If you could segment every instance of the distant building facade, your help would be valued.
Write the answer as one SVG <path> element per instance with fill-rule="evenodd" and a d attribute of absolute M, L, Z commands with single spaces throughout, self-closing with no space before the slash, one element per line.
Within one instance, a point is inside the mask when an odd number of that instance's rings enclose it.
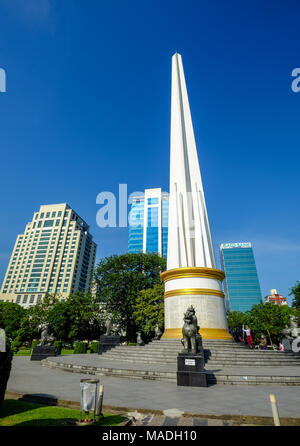
<path fill-rule="evenodd" d="M 226 309 L 232 311 L 239 311 L 244 312 L 251 309 L 254 304 L 260 303 L 262 298 L 258 276 L 252 247 L 251 243 L 247 242 L 245 243 L 225 243 L 220 245 L 220 252 L 221 264 L 226 276 L 225 278 L 224 285 Z"/>
<path fill-rule="evenodd" d="M 271 289 L 270 291 L 270 295 L 266 296 L 265 297 L 264 299 L 265 303 L 273 303 L 280 306 L 285 305 L 287 305 L 287 299 L 279 294 L 278 294 L 276 289 Z"/>
<path fill-rule="evenodd" d="M 3 282 L 0 294 L 0 301 L 17 303 L 26 308 L 40 302 L 47 293 L 56 293 L 63 300 L 76 291 L 88 291 L 90 287 L 90 280 L 95 261 L 96 246 L 89 231 L 89 226 L 65 202 L 64 204 L 44 205 L 40 206 L 40 210 L 34 213 L 32 221 L 27 224 L 23 234 L 18 235 Z"/>
<path fill-rule="evenodd" d="M 149 253 L 154 252 L 165 258 L 167 257 L 168 235 L 168 221 L 169 199 L 169 194 L 162 192 L 161 188 L 155 188 L 151 189 L 146 189 L 143 195 L 138 195 L 132 198 L 132 203 L 129 218 L 129 220 L 128 253 Z"/>

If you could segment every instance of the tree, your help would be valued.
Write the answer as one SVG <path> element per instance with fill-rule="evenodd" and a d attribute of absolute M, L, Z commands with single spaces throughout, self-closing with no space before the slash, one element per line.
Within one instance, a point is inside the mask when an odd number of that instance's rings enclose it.
<path fill-rule="evenodd" d="M 9 302 L 0 303 L 0 328 L 6 329 L 5 330 L 7 338 L 16 339 L 17 333 L 21 326 L 22 319 L 26 316 L 27 312 L 24 308 L 17 304 Z"/>
<path fill-rule="evenodd" d="M 298 281 L 297 281 L 294 287 L 291 288 L 291 293 L 288 294 L 291 296 L 293 296 L 292 307 L 295 308 L 299 308 L 300 306 L 300 282 Z"/>
<path fill-rule="evenodd" d="M 270 344 L 281 342 L 282 336 L 282 329 L 290 323 L 290 316 L 293 312 L 293 310 L 287 306 L 279 306 L 272 303 L 262 304 L 254 305 L 251 310 L 245 313 L 246 319 L 246 323 L 250 328 L 254 342 L 258 343 L 262 333 L 266 335 Z"/>
<path fill-rule="evenodd" d="M 98 303 L 95 297 L 94 297 L 89 293 L 85 294 L 82 292 L 76 292 L 68 297 L 65 303 L 67 326 L 66 333 L 68 333 L 68 338 L 72 343 L 76 340 L 89 340 L 98 339 L 101 332 L 103 332 L 103 317 Z M 53 330 L 58 329 L 63 332 L 64 328 L 56 322 L 57 325 L 52 326 Z"/>
<path fill-rule="evenodd" d="M 246 317 L 245 313 L 238 311 L 228 312 L 228 325 L 232 330 L 234 338 L 235 337 L 237 333 L 239 325 L 240 324 L 245 325 L 246 323 Z"/>
<path fill-rule="evenodd" d="M 162 329 L 164 325 L 164 288 L 163 284 L 157 284 L 152 288 L 140 291 L 137 296 L 134 308 L 133 317 L 134 320 L 139 329 L 149 338 L 149 340 L 153 337 L 155 328 L 157 324 Z"/>
<path fill-rule="evenodd" d="M 107 312 L 111 314 L 114 321 L 127 331 L 127 336 L 129 340 L 136 340 L 136 335 L 137 327 L 133 318 L 133 314 L 137 297 L 140 291 L 152 288 L 156 285 L 161 283 L 160 274 L 166 267 L 166 263 L 165 259 L 154 253 L 148 254 L 139 253 L 141 254 L 130 254 L 116 255 L 102 259 L 99 263 L 96 269 L 95 276 L 98 286 L 98 291 L 97 295 L 100 303 Z"/>
<path fill-rule="evenodd" d="M 56 339 L 61 341 L 68 342 L 70 341 L 69 336 L 71 329 L 71 323 L 68 310 L 68 306 L 67 301 L 63 302 L 59 302 L 54 305 L 50 308 L 48 310 L 46 319 L 49 326 L 50 331 Z"/>

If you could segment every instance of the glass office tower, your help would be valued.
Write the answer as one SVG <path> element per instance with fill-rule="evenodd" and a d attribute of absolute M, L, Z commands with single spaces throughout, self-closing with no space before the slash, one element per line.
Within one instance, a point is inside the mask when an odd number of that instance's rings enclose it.
<path fill-rule="evenodd" d="M 226 243 L 220 245 L 220 254 L 222 267 L 226 276 L 224 282 L 226 309 L 232 311 L 239 311 L 244 312 L 251 309 L 252 306 L 261 302 L 261 291 L 255 263 L 253 251 L 251 243 L 247 242 L 248 243 Z"/>
<path fill-rule="evenodd" d="M 147 253 L 154 252 L 166 258 L 167 256 L 168 230 L 168 220 L 169 198 L 169 194 L 162 192 L 161 188 L 145 189 L 144 194 L 132 198 L 132 204 L 129 217 L 129 226 L 128 253 L 138 253 L 142 252 Z"/>

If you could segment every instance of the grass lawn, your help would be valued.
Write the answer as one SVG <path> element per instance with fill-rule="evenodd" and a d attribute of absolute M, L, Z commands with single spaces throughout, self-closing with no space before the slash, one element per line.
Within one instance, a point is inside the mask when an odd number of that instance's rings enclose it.
<path fill-rule="evenodd" d="M 28 350 L 20 350 L 16 353 L 14 353 L 14 356 L 31 356 L 31 351 L 30 349 Z"/>
<path fill-rule="evenodd" d="M 27 350 L 20 350 L 16 353 L 14 353 L 14 356 L 31 356 L 31 350 L 29 349 Z M 62 355 L 73 354 L 74 352 L 74 350 L 72 349 L 62 349 L 61 354 Z M 89 352 L 88 350 L 86 354 L 90 354 L 90 350 Z"/>
<path fill-rule="evenodd" d="M 72 424 L 70 422 L 79 421 L 80 412 L 79 410 L 45 405 L 18 400 L 14 400 L 6 399 L 0 411 L 0 426 L 67 426 Z M 101 418 L 97 423 L 98 426 L 116 426 L 126 419 L 124 416 L 112 414 L 104 414 L 104 418 Z"/>

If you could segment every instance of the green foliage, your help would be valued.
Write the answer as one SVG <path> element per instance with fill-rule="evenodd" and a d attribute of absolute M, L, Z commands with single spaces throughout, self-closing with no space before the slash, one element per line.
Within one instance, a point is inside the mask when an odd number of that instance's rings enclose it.
<path fill-rule="evenodd" d="M 228 326 L 233 329 L 234 335 L 239 324 L 248 325 L 251 331 L 252 337 L 255 344 L 260 343 L 261 334 L 263 334 L 267 337 L 267 341 L 270 346 L 274 343 L 278 345 L 282 339 L 282 329 L 290 323 L 290 315 L 295 312 L 287 306 L 279 306 L 272 303 L 263 304 L 261 303 L 252 307 L 251 310 L 245 313 L 237 312 L 231 312 L 228 316 Z"/>
<path fill-rule="evenodd" d="M 6 329 L 5 330 L 7 338 L 15 339 L 17 333 L 21 326 L 21 322 L 27 313 L 28 312 L 24 308 L 17 304 L 9 302 L 0 302 L 0 328 Z"/>
<path fill-rule="evenodd" d="M 20 337 L 18 336 L 12 341 L 11 346 L 13 353 L 17 353 L 22 345 L 22 341 Z"/>
<path fill-rule="evenodd" d="M 232 330 L 234 338 L 235 337 L 237 333 L 239 325 L 240 324 L 245 325 L 246 323 L 246 314 L 238 311 L 228 312 L 228 325 Z"/>
<path fill-rule="evenodd" d="M 85 354 L 87 352 L 87 348 L 88 344 L 85 342 L 76 342 L 74 346 L 74 354 Z"/>
<path fill-rule="evenodd" d="M 67 306 L 68 321 L 69 327 L 68 338 L 72 343 L 76 339 L 81 340 L 90 339 L 94 339 L 99 336 L 99 332 L 104 330 L 103 327 L 104 321 L 97 300 L 90 294 L 85 294 L 82 292 L 77 292 L 69 296 L 66 302 Z"/>
<path fill-rule="evenodd" d="M 97 355 L 99 348 L 99 341 L 93 341 L 90 346 L 91 353 L 96 353 Z"/>
<path fill-rule="evenodd" d="M 297 281 L 294 287 L 291 288 L 291 293 L 288 295 L 293 296 L 292 307 L 296 309 L 299 308 L 300 308 L 300 282 L 298 281 Z"/>
<path fill-rule="evenodd" d="M 166 267 L 166 263 L 165 259 L 154 253 L 148 254 L 139 253 L 141 254 L 125 254 L 118 256 L 116 255 L 102 259 L 99 263 L 96 269 L 95 276 L 98 286 L 98 298 L 101 305 L 107 312 L 111 314 L 114 322 L 116 322 L 127 331 L 127 338 L 135 341 L 138 328 L 134 320 L 133 315 L 135 308 L 136 300 L 140 291 L 151 288 L 161 283 L 160 274 Z"/>
<path fill-rule="evenodd" d="M 134 308 L 133 318 L 138 328 L 145 334 L 148 339 L 151 339 L 154 335 L 154 331 L 157 323 L 161 329 L 163 329 L 164 323 L 164 284 L 157 284 L 152 288 L 140 291 L 137 296 Z"/>
<path fill-rule="evenodd" d="M 95 339 L 103 328 L 104 321 L 101 318 L 101 313 L 99 309 L 99 304 L 94 297 L 89 294 L 85 294 L 82 292 L 77 292 L 69 296 L 65 302 L 60 301 L 56 296 L 47 295 L 43 301 L 28 310 L 27 317 L 22 319 L 21 326 L 17 333 L 22 342 L 30 341 L 40 337 L 40 324 L 46 323 L 49 327 L 49 331 L 55 338 L 65 342 L 73 343 L 75 339 L 81 340 L 88 339 Z"/>
<path fill-rule="evenodd" d="M 271 346 L 274 343 L 279 344 L 282 338 L 282 329 L 290 322 L 289 318 L 292 311 L 288 306 L 279 306 L 272 303 L 262 304 L 254 305 L 251 310 L 246 313 L 247 319 L 247 325 L 250 327 L 254 341 L 258 344 L 261 334 L 264 333 L 267 337 L 268 342 Z"/>
<path fill-rule="evenodd" d="M 63 302 L 58 302 L 56 303 L 48 309 L 46 320 L 49 327 L 49 331 L 53 334 L 55 338 L 66 342 L 69 341 L 69 334 L 71 330 L 71 322 L 70 318 L 68 305 L 67 301 Z"/>
<path fill-rule="evenodd" d="M 57 355 L 61 355 L 62 348 L 63 346 L 63 342 L 61 341 L 55 341 L 53 345 L 56 349 L 56 353 Z"/>
<path fill-rule="evenodd" d="M 31 349 L 33 349 L 38 345 L 39 341 L 40 340 L 36 340 L 36 339 L 32 341 L 31 345 Z"/>

